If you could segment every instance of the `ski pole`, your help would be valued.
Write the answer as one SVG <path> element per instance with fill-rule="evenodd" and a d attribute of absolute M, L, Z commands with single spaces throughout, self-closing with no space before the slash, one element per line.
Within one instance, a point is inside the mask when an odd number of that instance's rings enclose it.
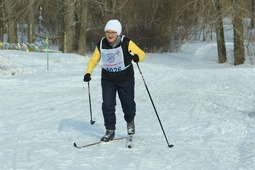
<path fill-rule="evenodd" d="M 92 113 L 91 100 L 90 89 L 90 85 L 88 80 L 88 90 L 89 100 L 90 112 L 90 116 L 91 120 L 90 121 L 91 125 L 92 125 L 96 122 L 92 120 Z"/>
<path fill-rule="evenodd" d="M 144 83 L 145 87 L 147 91 L 152 104 L 158 120 L 160 125 L 165 138 L 169 148 L 171 148 L 175 145 L 169 144 L 169 143 L 163 127 L 160 119 L 155 106 L 151 96 L 148 88 L 142 73 L 138 63 L 136 63 L 139 71 Z"/>

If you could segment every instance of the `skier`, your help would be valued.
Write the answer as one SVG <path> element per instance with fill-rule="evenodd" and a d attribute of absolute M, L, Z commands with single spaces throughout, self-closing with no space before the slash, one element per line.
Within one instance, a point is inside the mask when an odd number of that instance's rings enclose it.
<path fill-rule="evenodd" d="M 104 120 L 104 125 L 106 129 L 106 133 L 101 139 L 101 141 L 107 142 L 113 139 L 115 135 L 116 123 L 115 107 L 116 105 L 116 94 L 118 94 L 124 114 L 124 118 L 127 123 L 127 131 L 128 135 L 135 135 L 135 125 L 134 120 L 136 112 L 136 104 L 134 100 L 134 87 L 135 83 L 134 76 L 134 71 L 132 63 L 132 59 L 135 62 L 142 62 L 145 58 L 145 52 L 140 49 L 133 41 L 121 34 L 122 32 L 122 27 L 120 22 L 116 19 L 112 19 L 107 22 L 104 29 L 105 35 L 98 43 L 87 66 L 87 70 L 85 75 L 83 81 L 88 82 L 91 80 L 91 76 L 94 69 L 99 62 L 102 68 L 101 73 L 102 101 L 102 109 Z"/>

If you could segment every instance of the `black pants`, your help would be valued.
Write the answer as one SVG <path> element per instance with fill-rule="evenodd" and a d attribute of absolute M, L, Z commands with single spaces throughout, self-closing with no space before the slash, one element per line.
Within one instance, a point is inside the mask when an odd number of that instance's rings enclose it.
<path fill-rule="evenodd" d="M 126 122 L 130 122 L 134 120 L 136 109 L 136 105 L 134 99 L 134 86 L 135 82 L 133 77 L 131 80 L 126 81 L 122 83 L 113 83 L 105 80 L 101 80 L 102 92 L 103 99 L 102 108 L 104 119 L 105 126 L 107 130 L 115 130 L 116 120 L 115 110 L 116 102 L 116 94 L 118 93 L 119 98 L 121 103 L 122 109 L 124 113 L 124 118 Z"/>

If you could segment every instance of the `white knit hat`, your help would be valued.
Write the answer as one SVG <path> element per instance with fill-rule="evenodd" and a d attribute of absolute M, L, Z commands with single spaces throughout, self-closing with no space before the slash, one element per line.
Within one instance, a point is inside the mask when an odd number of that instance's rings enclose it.
<path fill-rule="evenodd" d="M 120 22 L 116 19 L 112 19 L 114 20 L 109 20 L 106 24 L 104 30 L 104 31 L 111 30 L 116 31 L 118 35 L 120 35 L 122 31 L 122 27 Z"/>

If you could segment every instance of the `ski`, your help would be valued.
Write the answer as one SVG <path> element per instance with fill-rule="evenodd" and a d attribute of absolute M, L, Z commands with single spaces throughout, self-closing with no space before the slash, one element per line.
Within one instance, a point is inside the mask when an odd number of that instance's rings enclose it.
<path fill-rule="evenodd" d="M 100 141 L 96 142 L 84 145 L 80 145 L 80 146 L 75 143 L 73 145 L 74 147 L 79 149 L 91 146 L 98 145 L 102 143 L 106 143 L 103 141 Z M 124 139 L 124 137 L 121 137 L 117 138 L 112 139 L 114 140 L 120 140 Z"/>
<path fill-rule="evenodd" d="M 129 135 L 127 142 L 127 148 L 132 148 L 133 146 L 133 136 L 131 135 Z"/>

